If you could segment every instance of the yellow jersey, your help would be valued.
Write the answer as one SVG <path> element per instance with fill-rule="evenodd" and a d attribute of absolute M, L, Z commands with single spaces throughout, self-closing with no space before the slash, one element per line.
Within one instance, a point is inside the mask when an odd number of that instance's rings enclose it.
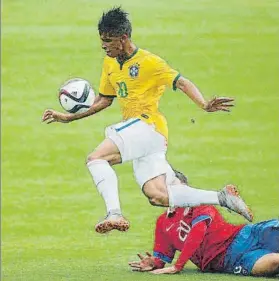
<path fill-rule="evenodd" d="M 130 118 L 139 118 L 149 124 L 154 124 L 156 130 L 167 138 L 168 138 L 168 131 L 167 122 L 165 118 L 158 109 L 159 101 L 165 90 L 166 86 L 172 87 L 176 91 L 176 82 L 180 75 L 177 71 L 172 69 L 163 59 L 143 49 L 136 49 L 132 55 L 123 62 L 119 62 L 117 59 L 106 56 L 104 60 L 99 90 L 100 95 L 112 97 L 117 97 L 122 111 L 123 119 L 126 120 Z"/>

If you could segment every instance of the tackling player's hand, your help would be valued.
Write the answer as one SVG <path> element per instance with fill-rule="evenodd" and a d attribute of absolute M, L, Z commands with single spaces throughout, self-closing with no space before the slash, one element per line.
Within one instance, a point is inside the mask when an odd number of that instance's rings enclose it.
<path fill-rule="evenodd" d="M 205 111 L 209 112 L 224 111 L 229 112 L 231 107 L 232 107 L 235 105 L 230 102 L 232 102 L 235 100 L 233 98 L 221 97 L 214 97 L 205 104 L 204 109 Z"/>
<path fill-rule="evenodd" d="M 42 121 L 47 123 L 48 124 L 52 123 L 53 122 L 58 122 L 67 123 L 71 121 L 70 116 L 71 118 L 71 114 L 67 114 L 61 113 L 50 109 L 46 109 L 42 117 Z"/>
<path fill-rule="evenodd" d="M 161 268 L 163 269 L 157 269 L 150 272 L 150 273 L 155 274 L 174 274 L 179 272 L 182 271 L 178 269 L 174 266 L 170 266 L 172 267 Z"/>
<path fill-rule="evenodd" d="M 148 252 L 146 252 L 146 255 L 148 256 L 145 257 L 140 254 L 137 254 L 140 259 L 140 261 L 136 261 L 130 262 L 128 263 L 132 269 L 132 271 L 135 271 L 144 272 L 153 270 L 155 268 L 155 264 L 154 257 Z"/>

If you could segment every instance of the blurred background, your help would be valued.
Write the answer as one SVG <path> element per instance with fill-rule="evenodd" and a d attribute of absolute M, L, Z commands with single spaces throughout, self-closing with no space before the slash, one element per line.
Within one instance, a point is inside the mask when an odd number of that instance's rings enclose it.
<path fill-rule="evenodd" d="M 171 280 L 219 280 L 220 276 L 198 273 L 191 264 L 180 275 L 155 277 L 148 274 L 136 274 L 129 271 L 127 261 L 136 259 L 136 253 L 152 249 L 154 224 L 157 217 L 164 210 L 150 205 L 135 182 L 130 163 L 115 167 L 119 180 L 119 187 L 123 213 L 131 222 L 131 229 L 126 234 L 115 232 L 102 236 L 94 232 L 94 224 L 106 214 L 104 204 L 95 187 L 85 165 L 86 156 L 104 139 L 104 128 L 108 125 L 120 121 L 121 117 L 117 101 L 110 108 L 94 116 L 68 124 L 41 124 L 41 116 L 46 108 L 61 110 L 57 95 L 59 86 L 67 79 L 77 77 L 88 79 L 97 92 L 104 54 L 100 47 L 97 23 L 103 11 L 120 4 L 129 12 L 133 27 L 132 38 L 138 47 L 151 51 L 162 57 L 172 66 L 194 82 L 208 99 L 215 95 L 234 97 L 236 106 L 231 113 L 219 113 L 211 114 L 203 112 L 181 92 L 166 91 L 161 101 L 161 110 L 168 119 L 170 133 L 168 159 L 173 166 L 187 175 L 192 186 L 213 190 L 219 189 L 229 182 L 238 185 L 242 195 L 254 211 L 256 221 L 279 217 L 278 161 L 279 41 L 279 5 L 277 0 L 237 0 L 233 1 L 207 0 L 194 1 L 180 0 L 173 2 L 166 0 L 117 1 L 61 0 L 2 1 L 2 71 L 1 75 L 2 127 L 2 280 L 12 281 L 79 280 Z M 222 214 L 233 223 L 245 223 L 241 217 L 222 210 Z M 236 276 L 221 276 L 225 280 L 236 280 Z"/>

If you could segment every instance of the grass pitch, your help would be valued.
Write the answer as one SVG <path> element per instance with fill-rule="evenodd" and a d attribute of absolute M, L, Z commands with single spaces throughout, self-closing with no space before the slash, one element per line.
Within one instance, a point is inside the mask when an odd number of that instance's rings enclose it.
<path fill-rule="evenodd" d="M 172 165 L 186 173 L 194 186 L 209 189 L 218 189 L 228 182 L 238 184 L 243 196 L 255 211 L 255 221 L 278 217 L 278 104 L 279 100 L 278 2 L 274 1 L 246 0 L 225 1 L 217 0 L 186 1 L 179 0 L 170 4 L 169 0 L 113 1 L 65 0 L 31 1 L 7 0 L 2 3 L 2 271 L 2 281 L 56 281 L 181 280 L 241 280 L 237 276 L 199 273 L 192 264 L 187 265 L 183 273 L 175 276 L 158 276 L 130 272 L 127 262 L 136 258 L 136 253 L 152 249 L 154 221 L 163 210 L 150 206 L 133 180 L 131 165 L 127 164 L 115 168 L 119 176 L 121 202 L 124 214 L 131 220 L 131 229 L 125 234 L 116 232 L 103 236 L 94 232 L 94 225 L 105 213 L 104 203 L 95 188 L 84 164 L 86 156 L 102 140 L 105 126 L 119 121 L 121 117 L 117 103 L 107 110 L 95 116 L 69 124 L 58 124 L 46 125 L 41 123 L 41 116 L 45 108 L 60 109 L 57 97 L 57 89 L 67 78 L 79 76 L 90 80 L 97 90 L 99 81 L 103 54 L 101 50 L 96 25 L 103 10 L 119 4 L 130 12 L 133 25 L 133 39 L 139 47 L 147 49 L 163 57 L 175 68 L 195 82 L 208 99 L 215 94 L 230 96 L 236 98 L 236 106 L 231 114 L 220 113 L 212 114 L 204 113 L 180 92 L 167 91 L 161 102 L 161 109 L 169 119 L 170 141 L 168 157 Z M 235 223 L 243 223 L 243 218 L 222 211 L 226 218 Z"/>

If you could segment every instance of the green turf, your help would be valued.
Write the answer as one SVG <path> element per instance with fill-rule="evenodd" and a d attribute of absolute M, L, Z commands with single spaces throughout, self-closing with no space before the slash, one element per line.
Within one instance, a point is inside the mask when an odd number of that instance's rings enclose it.
<path fill-rule="evenodd" d="M 208 189 L 217 189 L 230 182 L 238 184 L 242 193 L 255 212 L 255 221 L 278 217 L 278 106 L 279 98 L 278 1 L 236 0 L 232 1 L 210 0 L 172 2 L 168 0 L 114 1 L 18 0 L 6 1 L 2 4 L 2 270 L 2 281 L 45 281 L 68 280 L 72 281 L 165 280 L 238 280 L 237 276 L 205 274 L 200 273 L 191 265 L 187 266 L 182 274 L 175 276 L 155 276 L 148 274 L 137 274 L 129 271 L 127 262 L 136 258 L 136 252 L 152 249 L 153 229 L 155 219 L 163 209 L 150 206 L 133 180 L 131 165 L 127 164 L 115 168 L 119 176 L 121 201 L 124 213 L 131 222 L 131 229 L 125 234 L 114 232 L 104 237 L 94 233 L 94 224 L 104 215 L 104 205 L 94 186 L 84 163 L 86 156 L 103 138 L 104 127 L 121 119 L 117 103 L 104 112 L 88 119 L 68 124 L 43 125 L 40 120 L 45 107 L 60 109 L 57 97 L 57 90 L 60 84 L 70 77 L 82 77 L 90 80 L 96 89 L 98 85 L 103 55 L 96 28 L 96 23 L 103 10 L 120 3 L 130 12 L 133 23 L 133 37 L 138 46 L 148 49 L 167 59 L 169 63 L 195 82 L 208 98 L 215 94 L 236 97 L 236 106 L 231 114 L 218 113 L 208 114 L 201 111 L 182 93 L 168 91 L 162 99 L 161 108 L 168 118 L 170 130 L 169 160 L 176 167 L 187 173 L 193 185 Z M 226 218 L 235 223 L 243 223 L 243 218 L 223 212 Z M 190 122 L 191 118 L 195 119 L 195 125 Z"/>

